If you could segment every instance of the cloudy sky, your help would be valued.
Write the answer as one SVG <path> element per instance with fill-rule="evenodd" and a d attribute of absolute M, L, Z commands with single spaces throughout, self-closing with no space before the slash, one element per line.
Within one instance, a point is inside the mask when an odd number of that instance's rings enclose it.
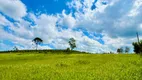
<path fill-rule="evenodd" d="M 76 50 L 91 52 L 93 53 L 98 52 L 116 52 L 116 49 L 121 47 L 125 47 L 127 46 L 131 48 L 131 52 L 133 50 L 132 43 L 132 42 L 136 41 L 136 32 L 139 32 L 139 35 L 142 40 L 142 0 L 0 0 L 0 51 L 8 50 L 12 50 L 14 46 L 16 46 L 20 49 L 35 49 L 34 43 L 32 41 L 35 37 L 39 37 L 43 40 L 43 44 L 38 47 L 41 49 L 65 49 L 69 47 L 68 42 L 69 38 L 74 37 L 76 40 L 77 47 Z"/>

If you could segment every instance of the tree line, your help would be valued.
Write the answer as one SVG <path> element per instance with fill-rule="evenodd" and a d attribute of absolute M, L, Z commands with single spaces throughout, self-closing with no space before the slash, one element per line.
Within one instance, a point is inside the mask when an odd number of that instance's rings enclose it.
<path fill-rule="evenodd" d="M 132 43 L 132 44 L 134 48 L 134 52 L 137 54 L 142 54 L 142 39 L 141 41 L 135 42 Z M 68 51 L 72 50 L 77 47 L 76 44 L 76 40 L 74 38 L 70 38 L 68 42 L 70 46 L 71 47 L 67 48 L 67 52 Z M 32 42 L 34 42 L 36 46 L 36 50 L 37 50 L 39 45 L 43 43 L 43 40 L 41 38 L 37 37 L 33 39 Z M 125 53 L 123 52 L 128 53 L 129 53 L 130 49 L 129 47 L 121 48 L 123 47 L 117 49 L 117 53 Z M 18 48 L 16 47 L 12 48 L 15 50 L 18 50 Z"/>
<path fill-rule="evenodd" d="M 123 52 L 128 53 L 130 52 L 130 48 L 126 46 L 127 47 L 123 48 L 122 47 L 117 49 L 117 53 L 125 53 Z"/>
<path fill-rule="evenodd" d="M 134 42 L 132 43 L 134 50 L 135 53 L 138 54 L 142 54 L 142 40 L 141 40 L 137 42 Z M 123 52 L 127 53 L 131 50 L 130 49 L 129 47 L 125 47 L 125 49 L 121 47 L 122 48 L 118 48 L 117 51 L 117 53 L 123 53 Z"/>

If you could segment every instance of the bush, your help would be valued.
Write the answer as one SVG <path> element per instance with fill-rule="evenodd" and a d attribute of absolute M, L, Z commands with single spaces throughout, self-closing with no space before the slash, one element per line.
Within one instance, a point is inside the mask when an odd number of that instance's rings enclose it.
<path fill-rule="evenodd" d="M 67 48 L 66 51 L 69 52 L 70 50 L 70 48 Z"/>

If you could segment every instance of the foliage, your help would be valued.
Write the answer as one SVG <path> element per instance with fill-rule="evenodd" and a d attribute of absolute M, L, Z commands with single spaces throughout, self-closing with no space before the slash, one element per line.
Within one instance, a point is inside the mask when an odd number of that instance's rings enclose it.
<path fill-rule="evenodd" d="M 69 54 L 71 55 L 63 54 L 57 54 L 54 52 L 49 53 L 47 54 L 43 53 L 39 54 L 34 54 L 37 52 L 23 54 L 22 51 L 21 53 L 11 54 L 0 54 L 0 80 L 141 80 L 142 78 L 142 74 L 141 76 L 142 70 L 142 59 L 139 55 L 131 54 L 124 55 L 122 54 L 114 55 L 116 54 L 79 54 L 81 53 L 75 54 Z"/>
<path fill-rule="evenodd" d="M 2 53 L 35 53 L 36 52 L 37 54 L 37 51 L 40 53 L 46 53 L 46 54 L 50 53 L 63 54 L 69 54 L 65 52 L 67 52 L 67 50 L 62 50 L 58 49 L 54 50 L 48 50 L 50 49 L 46 50 L 47 49 L 44 50 L 25 50 L 11 51 L 0 51 L 0 55 Z M 89 53 L 84 52 L 76 51 L 75 50 L 70 52 L 73 54 L 81 54 L 79 53 L 86 54 L 91 54 Z"/>
<path fill-rule="evenodd" d="M 142 53 L 142 40 L 139 42 L 133 42 L 133 44 L 132 44 L 134 47 L 134 51 L 137 55 L 138 54 Z"/>
<path fill-rule="evenodd" d="M 127 53 L 131 50 L 130 49 L 129 47 L 125 47 L 125 53 Z"/>
<path fill-rule="evenodd" d="M 76 40 L 74 38 L 70 38 L 69 40 L 69 44 L 72 51 L 75 47 L 76 49 Z"/>
<path fill-rule="evenodd" d="M 124 51 L 122 47 L 117 49 L 117 53 L 123 53 L 123 51 Z"/>
<path fill-rule="evenodd" d="M 14 51 L 18 51 L 19 49 L 15 46 L 13 49 Z"/>
<path fill-rule="evenodd" d="M 70 48 L 65 49 L 67 50 L 68 53 L 70 50 Z"/>
<path fill-rule="evenodd" d="M 41 38 L 37 37 L 32 40 L 36 45 L 36 51 L 38 46 L 39 45 L 44 42 L 43 41 Z"/>

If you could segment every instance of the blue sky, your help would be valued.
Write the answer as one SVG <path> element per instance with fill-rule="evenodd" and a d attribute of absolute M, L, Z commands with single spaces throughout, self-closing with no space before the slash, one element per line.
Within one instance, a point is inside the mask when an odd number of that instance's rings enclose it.
<path fill-rule="evenodd" d="M 37 1 L 33 0 L 22 0 L 23 3 L 26 4 L 26 5 L 28 9 L 28 11 L 36 13 L 42 12 L 40 13 L 54 14 L 61 13 L 63 9 L 65 9 L 69 11 L 68 8 L 69 7 L 65 4 L 70 1 L 72 0 L 41 0 L 39 1 L 35 0 Z"/>
<path fill-rule="evenodd" d="M 111 0 L 1 0 L 0 3 L 0 38 L 1 36 L 0 43 L 0 51 L 8 50 L 12 50 L 14 46 L 16 46 L 20 49 L 35 49 L 35 45 L 32 41 L 33 38 L 38 37 L 42 38 L 44 42 L 42 46 L 41 44 L 38 49 L 65 49 L 69 47 L 68 42 L 69 38 L 73 37 L 74 38 L 75 38 L 77 42 L 76 41 L 77 46 L 76 50 L 85 51 L 94 53 L 99 52 L 116 52 L 116 49 L 121 47 L 125 47 L 127 46 L 131 48 L 131 53 L 133 49 L 133 48 L 131 43 L 135 41 L 136 41 L 135 33 L 138 31 L 141 39 L 142 31 L 142 1 L 140 0 L 124 0 L 126 1 L 118 0 L 117 1 Z"/>

